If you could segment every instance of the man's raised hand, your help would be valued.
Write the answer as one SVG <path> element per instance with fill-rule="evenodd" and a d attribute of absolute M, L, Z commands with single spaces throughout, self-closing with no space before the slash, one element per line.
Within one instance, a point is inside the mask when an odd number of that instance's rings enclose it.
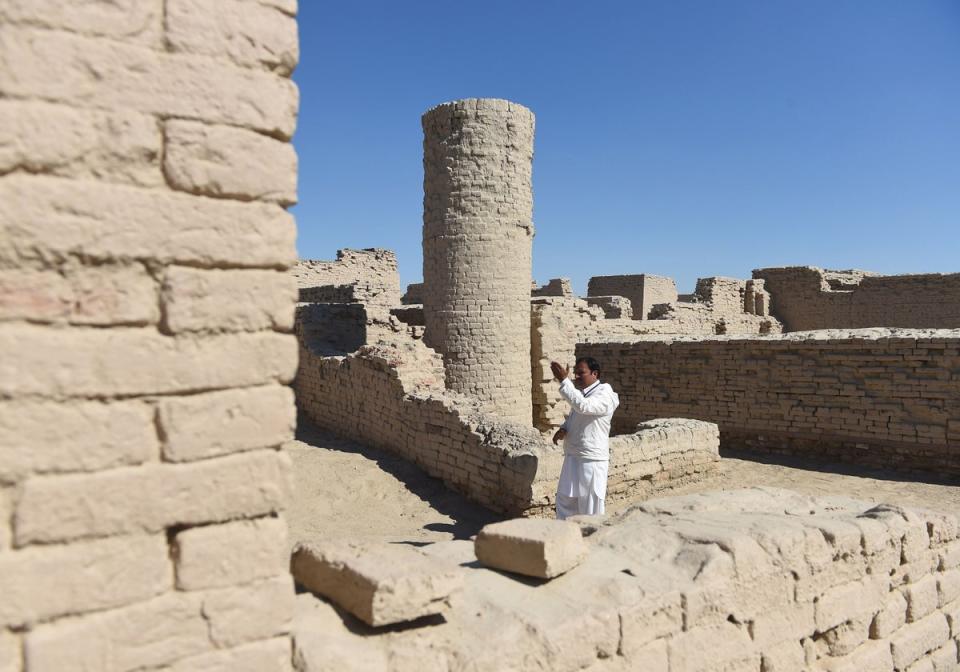
<path fill-rule="evenodd" d="M 550 365 L 552 373 L 557 381 L 561 382 L 569 377 L 569 370 L 556 361 L 551 361 Z"/>

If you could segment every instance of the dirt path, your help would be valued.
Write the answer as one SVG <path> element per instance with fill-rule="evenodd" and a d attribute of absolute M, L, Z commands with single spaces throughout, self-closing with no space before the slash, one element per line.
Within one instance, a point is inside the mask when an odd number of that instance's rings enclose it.
<path fill-rule="evenodd" d="M 447 490 L 442 483 L 399 457 L 337 437 L 301 422 L 297 439 L 286 446 L 295 464 L 296 495 L 288 515 L 292 541 L 341 537 L 362 537 L 402 543 L 420 544 L 449 539 L 467 539 L 487 523 L 499 517 Z M 843 495 L 872 502 L 886 502 L 960 513 L 960 479 L 924 483 L 891 471 L 853 469 L 848 465 L 819 465 L 814 462 L 787 458 L 766 458 L 743 454 L 733 454 L 724 456 L 716 476 L 704 482 L 672 491 L 665 495 L 741 488 L 759 485 L 784 488 L 812 495 Z M 623 503 L 607 507 L 610 514 L 627 507 Z"/>

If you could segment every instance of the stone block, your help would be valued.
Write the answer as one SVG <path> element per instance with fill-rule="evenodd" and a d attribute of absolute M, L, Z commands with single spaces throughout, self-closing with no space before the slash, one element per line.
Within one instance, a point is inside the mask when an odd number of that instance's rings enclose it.
<path fill-rule="evenodd" d="M 890 646 L 887 641 L 869 641 L 847 656 L 830 658 L 823 658 L 817 661 L 818 667 L 813 669 L 821 669 L 827 672 L 892 672 L 894 668 Z"/>
<path fill-rule="evenodd" d="M 161 48 L 163 43 L 163 0 L 112 0 L 108 2 L 76 2 L 72 0 L 5 0 L 0 7 L 0 24 L 7 23 L 22 24 L 109 38 L 113 40 Z"/>
<path fill-rule="evenodd" d="M 261 448 L 278 446 L 292 438 L 296 420 L 296 409 L 292 391 L 287 386 L 274 386 L 228 390 L 190 396 L 162 398 L 158 405 L 158 421 L 164 437 L 163 455 L 165 460 L 173 462 L 190 461 Z"/>
<path fill-rule="evenodd" d="M 552 578 L 568 571 L 578 565 L 587 554 L 588 549 L 582 537 L 579 526 L 572 522 L 547 519 L 520 518 L 487 525 L 481 530 L 475 541 L 475 552 L 478 560 L 488 567 L 540 578 Z"/>
<path fill-rule="evenodd" d="M 244 0 L 168 0 L 165 17 L 167 41 L 174 51 L 201 54 L 227 59 L 241 66 L 260 67 L 288 76 L 297 64 L 299 53 L 296 21 L 294 17 L 264 3 L 249 2 Z"/>
<path fill-rule="evenodd" d="M 233 586 L 281 575 L 288 571 L 289 561 L 289 549 L 287 543 L 287 526 L 281 518 L 261 518 L 254 520 L 191 528 L 178 533 L 175 538 L 174 549 L 177 589 L 192 590 Z"/>
<path fill-rule="evenodd" d="M 73 254 L 97 261 L 111 261 L 118 258 L 151 259 L 165 264 L 180 263 L 207 265 L 227 264 L 242 267 L 285 267 L 296 261 L 295 241 L 296 227 L 292 216 L 276 204 L 250 203 L 204 198 L 167 190 L 147 189 L 36 175 L 14 174 L 0 179 L 0 201 L 5 205 L 0 211 L 0 260 L 19 266 L 23 259 L 61 259 Z"/>
<path fill-rule="evenodd" d="M 342 542 L 311 546 L 298 546 L 290 563 L 294 578 L 306 588 L 331 600 L 370 625 L 378 626 L 409 621 L 424 616 L 445 612 L 450 606 L 450 600 L 462 588 L 463 576 L 460 568 L 424 555 L 411 548 L 401 546 L 364 544 L 357 542 Z"/>
<path fill-rule="evenodd" d="M 255 69 L 241 68 L 219 60 L 195 55 L 174 54 L 138 46 L 66 33 L 7 25 L 3 29 L 3 38 L 0 42 L 0 66 L 0 95 L 15 98 L 39 98 L 78 107 L 127 109 L 161 116 L 191 119 L 247 127 L 286 139 L 291 137 L 295 128 L 298 99 L 298 87 L 289 79 Z"/>
<path fill-rule="evenodd" d="M 291 629 L 295 596 L 292 576 L 288 574 L 247 585 L 205 592 L 203 596 L 202 614 L 208 623 L 210 640 L 219 648 L 227 648 L 288 633 Z"/>
<path fill-rule="evenodd" d="M 224 126 L 214 126 L 192 121 L 172 120 L 165 123 L 164 172 L 172 188 L 195 194 L 219 198 L 234 198 L 242 200 L 265 200 L 287 205 L 296 204 L 297 158 L 293 145 L 249 130 Z"/>
<path fill-rule="evenodd" d="M 164 180 L 160 164 L 163 140 L 157 120 L 153 116 L 127 110 L 85 110 L 38 101 L 0 100 L 0 174 L 18 170 L 69 177 L 78 177 L 152 187 L 164 186 Z"/>
<path fill-rule="evenodd" d="M 32 473 L 51 473 L 77 471 L 92 471 L 155 460 L 160 453 L 154 420 L 154 409 L 150 404 L 138 401 L 56 403 L 40 401 L 0 401 L 0 482 L 15 482 Z"/>
<path fill-rule="evenodd" d="M 916 582 L 906 586 L 903 590 L 907 603 L 906 620 L 913 623 L 937 609 L 939 600 L 936 576 L 928 575 Z"/>
<path fill-rule="evenodd" d="M 756 651 L 745 628 L 741 628 L 731 623 L 722 623 L 693 629 L 679 634 L 668 640 L 668 651 L 670 663 L 670 670 L 682 670 L 686 672 L 707 672 L 718 670 L 736 669 L 736 666 L 745 666 L 741 669 L 758 669 L 760 665 L 760 656 Z"/>
<path fill-rule="evenodd" d="M 5 629 L 0 629 L 0 672 L 21 672 L 22 668 L 22 662 L 21 639 L 20 635 Z"/>
<path fill-rule="evenodd" d="M 0 351 L 17 354 L 0 361 L 0 395 L 97 396 L 180 393 L 213 388 L 242 387 L 273 382 L 287 383 L 293 378 L 297 364 L 297 344 L 294 336 L 270 332 L 214 335 L 201 338 L 165 336 L 150 328 L 86 329 L 65 330 L 18 324 L 0 326 Z"/>
<path fill-rule="evenodd" d="M 956 640 L 950 640 L 947 644 L 928 655 L 932 663 L 934 672 L 954 672 L 960 668 L 960 664 L 958 664 L 958 646 Z"/>
<path fill-rule="evenodd" d="M 906 625 L 890 637 L 890 647 L 893 658 L 894 666 L 898 669 L 903 669 L 927 653 L 939 648 L 946 643 L 950 636 L 949 628 L 944 614 L 937 612 L 917 621 Z"/>
<path fill-rule="evenodd" d="M 87 670 L 101 672 L 122 672 L 139 669 L 153 669 L 187 657 L 211 651 L 215 648 L 209 637 L 208 624 L 203 615 L 201 594 L 172 592 L 150 600 L 123 608 L 91 614 L 80 618 L 65 618 L 35 628 L 25 637 L 25 657 L 27 668 L 33 672 L 62 672 L 66 670 Z M 252 612 L 254 605 L 246 605 L 245 611 Z"/>
<path fill-rule="evenodd" d="M 56 617 L 115 607 L 150 598 L 172 587 L 172 575 L 165 536 L 160 535 L 121 537 L 69 545 L 40 546 L 0 553 L 0 626 L 23 626 Z"/>
<path fill-rule="evenodd" d="M 804 650 L 799 640 L 794 641 L 784 641 L 763 650 L 761 664 L 761 672 L 792 672 L 803 669 L 805 662 Z"/>
<path fill-rule="evenodd" d="M 165 327 L 171 333 L 195 331 L 249 331 L 268 330 L 289 331 L 293 328 L 294 305 L 298 298 L 294 279 L 284 272 L 264 270 L 203 270 L 185 267 L 170 267 L 166 271 L 162 294 Z"/>
<path fill-rule="evenodd" d="M 960 541 L 951 541 L 942 548 L 938 549 L 939 563 L 939 569 L 943 571 L 960 567 Z"/>
<path fill-rule="evenodd" d="M 887 637 L 904 625 L 906 621 L 907 602 L 900 590 L 894 590 L 889 596 L 880 610 L 874 617 L 871 627 L 870 636 L 874 639 L 882 639 Z"/>
<path fill-rule="evenodd" d="M 291 672 L 291 643 L 288 637 L 280 637 L 181 659 L 165 668 L 165 672 L 266 672 Z"/>
<path fill-rule="evenodd" d="M 667 639 L 656 639 L 636 649 L 629 654 L 625 653 L 621 654 L 630 662 L 625 669 L 636 670 L 642 670 L 646 672 L 669 672 L 669 663 Z"/>
<path fill-rule="evenodd" d="M 960 569 L 948 570 L 936 576 L 939 598 L 939 607 L 943 608 L 949 604 L 960 598 Z"/>
<path fill-rule="evenodd" d="M 17 545 L 60 542 L 78 538 L 160 530 L 175 525 L 193 525 L 269 515 L 284 508 L 291 490 L 291 464 L 288 456 L 279 451 L 264 450 L 186 464 L 160 464 L 110 470 L 88 475 L 69 475 L 31 478 L 24 483 L 15 514 L 15 541 Z"/>
<path fill-rule="evenodd" d="M 753 639 L 757 646 L 763 649 L 771 644 L 788 640 L 800 641 L 803 637 L 812 635 L 816 630 L 813 603 L 802 603 L 792 604 L 782 608 L 766 610 L 757 615 L 753 625 Z"/>
<path fill-rule="evenodd" d="M 822 633 L 847 621 L 857 619 L 865 615 L 871 616 L 882 607 L 886 593 L 880 580 L 869 578 L 832 588 L 815 600 L 815 618 L 817 629 Z"/>
<path fill-rule="evenodd" d="M 908 667 L 905 672 L 935 672 L 934 664 L 929 656 L 925 656 Z"/>
<path fill-rule="evenodd" d="M 676 591 L 661 595 L 653 595 L 624 607 L 620 608 L 621 638 L 621 653 L 632 660 L 642 652 L 651 641 L 681 631 L 683 627 L 682 595 Z"/>

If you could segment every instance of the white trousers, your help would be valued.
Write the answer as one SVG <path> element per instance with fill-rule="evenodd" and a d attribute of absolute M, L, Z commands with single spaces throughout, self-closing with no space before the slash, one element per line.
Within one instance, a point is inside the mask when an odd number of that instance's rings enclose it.
<path fill-rule="evenodd" d="M 605 460 L 588 460 L 568 455 L 564 457 L 556 495 L 556 518 L 562 520 L 575 515 L 603 515 L 604 505 L 609 463 Z"/>

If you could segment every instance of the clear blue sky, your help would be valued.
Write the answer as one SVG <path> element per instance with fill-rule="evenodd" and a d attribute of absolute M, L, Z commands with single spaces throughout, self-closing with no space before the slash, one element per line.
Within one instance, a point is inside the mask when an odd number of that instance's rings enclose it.
<path fill-rule="evenodd" d="M 569 276 L 581 293 L 591 275 L 647 272 L 675 277 L 681 291 L 691 291 L 696 278 L 714 275 L 748 277 L 754 267 L 785 265 L 860 268 L 886 273 L 960 272 L 960 0 L 700 0 L 616 2 L 490 0 L 480 3 L 421 1 L 331 2 L 300 0 L 301 62 L 294 76 L 301 88 L 300 126 L 294 140 L 300 156 L 299 256 L 331 260 L 341 247 L 385 247 L 397 251 L 403 284 L 421 279 L 422 153 L 421 113 L 439 102 L 468 97 L 503 97 L 529 106 L 537 116 L 534 167 L 534 278 L 541 283 L 552 277 Z"/>

